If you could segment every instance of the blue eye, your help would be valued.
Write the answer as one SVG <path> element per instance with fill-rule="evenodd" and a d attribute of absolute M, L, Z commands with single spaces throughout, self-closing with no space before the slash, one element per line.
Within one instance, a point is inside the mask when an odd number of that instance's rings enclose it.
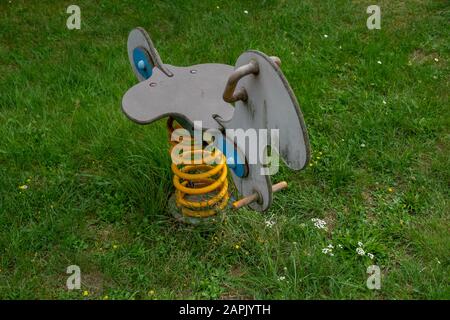
<path fill-rule="evenodd" d="M 153 66 L 149 57 L 149 56 L 144 48 L 138 47 L 133 50 L 133 61 L 136 68 L 140 75 L 145 79 L 151 78 Z"/>

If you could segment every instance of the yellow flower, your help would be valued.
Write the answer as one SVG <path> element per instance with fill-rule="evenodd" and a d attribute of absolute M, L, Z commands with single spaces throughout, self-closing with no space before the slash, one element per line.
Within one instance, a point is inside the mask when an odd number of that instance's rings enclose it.
<path fill-rule="evenodd" d="M 103 298 L 103 300 L 108 300 L 109 298 L 108 294 L 107 296 L 106 294 Z"/>
<path fill-rule="evenodd" d="M 28 189 L 28 185 L 22 185 L 18 187 L 20 188 L 18 189 L 23 190 L 27 190 Z"/>
<path fill-rule="evenodd" d="M 118 245 L 113 245 L 113 249 L 117 249 L 118 247 Z"/>
<path fill-rule="evenodd" d="M 388 191 L 392 193 L 394 190 L 391 186 L 390 188 L 389 186 Z"/>
<path fill-rule="evenodd" d="M 236 250 L 240 249 L 240 245 L 238 244 L 236 244 L 235 247 Z"/>
<path fill-rule="evenodd" d="M 155 293 L 155 291 L 154 290 L 150 290 L 148 294 L 150 295 L 154 295 Z"/>
<path fill-rule="evenodd" d="M 84 290 L 82 294 L 84 295 L 82 296 L 88 296 L 89 294 L 89 292 L 85 290 L 85 292 Z"/>

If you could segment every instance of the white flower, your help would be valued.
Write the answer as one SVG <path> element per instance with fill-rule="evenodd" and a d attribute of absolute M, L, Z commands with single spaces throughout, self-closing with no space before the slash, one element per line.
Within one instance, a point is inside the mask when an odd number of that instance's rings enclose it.
<path fill-rule="evenodd" d="M 324 34 L 324 38 L 328 38 L 328 35 L 326 34 Z"/>
<path fill-rule="evenodd" d="M 364 246 L 363 245 L 363 244 L 360 240 L 358 243 L 359 248 L 360 247 Z"/>
<path fill-rule="evenodd" d="M 334 253 L 333 253 L 331 248 L 327 247 L 328 248 L 323 248 L 322 251 L 322 253 L 327 254 L 331 256 L 334 256 Z"/>
<path fill-rule="evenodd" d="M 376 62 L 381 65 L 383 63 L 379 60 Z"/>
<path fill-rule="evenodd" d="M 243 11 L 245 12 L 243 13 L 248 14 L 248 11 L 246 10 Z"/>
<path fill-rule="evenodd" d="M 360 146 L 363 148 L 366 146 L 363 142 Z"/>
<path fill-rule="evenodd" d="M 274 226 L 276 222 L 272 220 L 267 220 L 265 221 L 266 227 L 272 228 L 273 226 L 273 224 Z"/>
<path fill-rule="evenodd" d="M 387 103 L 384 99 L 382 102 L 385 106 Z"/>
<path fill-rule="evenodd" d="M 329 243 L 328 248 L 333 249 L 334 247 L 331 243 L 330 245 Z"/>
<path fill-rule="evenodd" d="M 359 246 L 356 250 L 357 254 L 363 256 L 365 255 L 365 251 L 360 247 Z"/>
<path fill-rule="evenodd" d="M 278 281 L 282 281 L 285 280 L 285 276 L 280 276 L 279 278 L 278 276 Z"/>
<path fill-rule="evenodd" d="M 434 61 L 438 62 L 440 60 L 438 58 L 434 58 Z"/>
<path fill-rule="evenodd" d="M 374 257 L 375 256 L 371 253 L 367 253 L 367 255 L 372 261 Z"/>
<path fill-rule="evenodd" d="M 338 244 L 338 248 L 341 249 L 344 247 L 340 244 Z"/>
<path fill-rule="evenodd" d="M 215 7 L 218 9 L 220 9 L 220 7 L 218 6 Z"/>
<path fill-rule="evenodd" d="M 314 226 L 319 229 L 325 229 L 325 230 L 327 229 L 326 224 L 326 222 L 324 220 L 316 218 L 311 219 L 312 222 L 314 222 Z"/>

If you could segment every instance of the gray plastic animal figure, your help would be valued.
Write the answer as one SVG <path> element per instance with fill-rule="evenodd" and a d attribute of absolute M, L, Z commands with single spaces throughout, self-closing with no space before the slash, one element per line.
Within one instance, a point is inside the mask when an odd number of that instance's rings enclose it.
<path fill-rule="evenodd" d="M 194 123 L 201 120 L 202 130 L 214 129 L 224 133 L 224 140 L 222 147 L 227 159 L 227 164 L 238 192 L 242 199 L 232 204 L 236 209 L 248 204 L 253 210 L 263 211 L 268 209 L 272 202 L 272 193 L 287 186 L 285 182 L 272 186 L 270 175 L 264 173 L 268 163 L 261 161 L 250 161 L 249 147 L 245 145 L 245 139 L 229 137 L 226 133 L 231 129 L 244 134 L 250 129 L 258 130 L 264 129 L 269 133 L 276 129 L 278 137 L 277 145 L 268 142 L 272 152 L 278 153 L 290 169 L 299 170 L 305 167 L 309 160 L 310 150 L 307 131 L 298 102 L 280 67 L 281 63 L 278 58 L 268 56 L 262 52 L 250 50 L 240 55 L 234 67 L 229 65 L 214 63 L 199 64 L 185 67 L 174 66 L 163 63 L 147 32 L 141 28 L 136 28 L 129 34 L 127 46 L 130 63 L 139 81 L 123 95 L 122 108 L 127 117 L 138 124 L 148 124 L 166 117 L 173 119 L 183 127 L 190 131 L 194 130 Z"/>

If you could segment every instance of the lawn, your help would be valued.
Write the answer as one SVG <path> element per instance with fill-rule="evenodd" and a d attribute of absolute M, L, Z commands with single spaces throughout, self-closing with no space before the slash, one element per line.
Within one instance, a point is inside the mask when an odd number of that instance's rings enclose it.
<path fill-rule="evenodd" d="M 231 1 L 49 1 L 1 0 L 0 9 L 0 299 L 344 299 L 450 299 L 449 113 L 450 4 L 446 1 L 347 1 L 341 0 Z M 272 181 L 287 180 L 289 188 L 275 194 L 273 206 L 266 214 L 246 209 L 227 212 L 225 221 L 204 229 L 178 224 L 167 212 L 168 198 L 173 191 L 165 121 L 142 127 L 129 121 L 120 110 L 122 95 L 137 82 L 128 62 L 126 43 L 128 32 L 139 25 L 149 32 L 165 64 L 188 65 L 210 62 L 233 64 L 241 53 L 251 48 L 282 58 L 282 68 L 301 105 L 311 142 L 312 161 L 304 171 L 293 172 L 283 165 Z M 77 264 L 81 269 L 81 290 L 66 289 L 66 267 Z M 72 3 L 81 7 L 81 30 L 68 30 L 66 8 Z M 381 30 L 368 30 L 366 8 L 373 3 L 381 7 Z M 381 272 L 381 290 L 370 290 L 366 285 L 369 265 L 379 265 Z"/>

